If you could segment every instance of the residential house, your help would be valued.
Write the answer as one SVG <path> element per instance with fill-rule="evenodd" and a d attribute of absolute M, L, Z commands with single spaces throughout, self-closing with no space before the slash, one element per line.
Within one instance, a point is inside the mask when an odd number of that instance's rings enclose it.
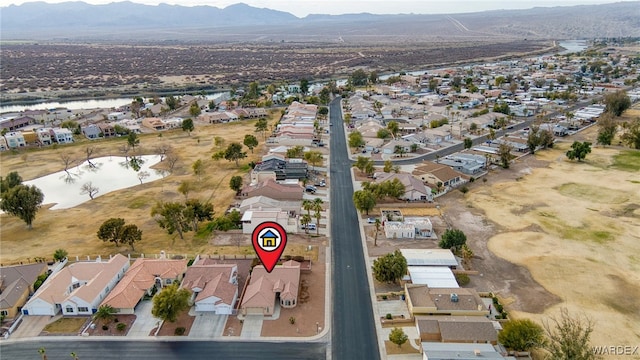
<path fill-rule="evenodd" d="M 0 129 L 5 129 L 9 131 L 14 131 L 34 123 L 36 121 L 32 117 L 26 116 L 19 117 L 13 116 L 5 117 L 0 118 Z"/>
<path fill-rule="evenodd" d="M 152 130 L 160 131 L 166 129 L 166 126 L 163 120 L 159 118 L 153 117 L 147 117 L 149 118 L 144 118 L 142 121 L 142 126 Z"/>
<path fill-rule="evenodd" d="M 280 265 L 276 266 L 270 273 L 266 271 L 263 265 L 258 265 L 253 268 L 250 280 L 243 295 L 241 305 L 241 311 L 243 315 L 254 314 L 260 314 L 269 316 L 273 315 L 277 303 L 284 308 L 292 308 L 297 305 L 300 282 L 300 263 L 293 260 L 289 260 Z"/>
<path fill-rule="evenodd" d="M 66 128 L 54 128 L 50 129 L 50 134 L 53 141 L 59 144 L 66 144 L 73 143 L 74 140 L 72 131 Z"/>
<path fill-rule="evenodd" d="M 219 264 L 213 263 L 212 259 L 204 258 L 198 261 L 188 268 L 182 282 L 181 287 L 190 291 L 192 294 L 190 302 L 195 305 L 195 311 L 202 312 L 211 312 L 215 314 L 224 314 L 228 315 L 232 314 L 238 298 L 238 270 L 236 264 Z"/>
<path fill-rule="evenodd" d="M 467 175 L 476 175 L 481 174 L 484 170 L 486 166 L 486 157 L 481 155 L 468 154 L 464 153 L 454 153 L 456 154 L 449 155 L 443 158 L 439 159 L 438 163 L 441 164 L 446 165 L 457 171 Z"/>
<path fill-rule="evenodd" d="M 308 167 L 307 163 L 299 159 L 282 160 L 274 157 L 257 163 L 251 172 L 251 183 L 255 183 L 269 179 L 280 181 L 291 179 L 301 180 L 307 178 L 308 171 Z"/>
<path fill-rule="evenodd" d="M 301 207 L 301 201 L 286 201 L 273 199 L 266 196 L 256 196 L 250 198 L 244 199 L 241 203 L 238 209 L 241 213 L 251 210 L 277 209 L 290 213 L 288 214 L 296 215 Z"/>
<path fill-rule="evenodd" d="M 401 239 L 399 238 L 408 239 L 413 239 L 415 236 L 415 230 L 414 226 L 410 224 L 406 224 L 402 222 L 394 221 L 385 221 L 384 226 L 385 236 L 389 239 Z"/>
<path fill-rule="evenodd" d="M 158 259 L 144 258 L 138 258 L 127 271 L 122 279 L 102 302 L 101 305 L 109 305 L 115 309 L 118 313 L 127 314 L 133 314 L 136 306 L 142 299 L 145 294 L 151 295 L 154 288 L 159 291 L 165 286 L 171 285 L 173 282 L 180 281 L 186 272 L 188 259 L 179 259 L 175 260 L 162 257 Z"/>
<path fill-rule="evenodd" d="M 457 260 L 450 249 L 399 249 L 405 258 L 408 266 L 446 266 L 455 269 L 458 265 Z"/>
<path fill-rule="evenodd" d="M 401 148 L 404 153 L 408 153 L 411 152 L 411 143 L 407 141 L 401 140 L 392 140 L 387 143 L 381 147 L 381 150 L 383 154 L 395 154 L 396 152 L 396 148 L 397 146 Z"/>
<path fill-rule="evenodd" d="M 22 133 L 20 132 L 9 132 L 4 135 L 4 136 L 8 148 L 13 149 L 24 147 L 26 146 L 26 142 L 24 137 Z"/>
<path fill-rule="evenodd" d="M 37 134 L 33 131 L 24 131 L 20 134 L 22 134 L 26 146 L 32 146 L 39 145 L 40 143 Z"/>
<path fill-rule="evenodd" d="M 422 345 L 423 360 L 449 360 L 453 359 L 460 360 L 476 360 L 480 359 L 487 360 L 516 360 L 516 358 L 511 356 L 503 356 L 493 345 L 489 344 L 475 343 L 477 344 L 455 343 L 423 342 Z"/>
<path fill-rule="evenodd" d="M 494 322 L 483 316 L 416 316 L 415 319 L 418 333 L 422 342 L 462 343 L 485 344 L 497 345 L 497 331 Z"/>
<path fill-rule="evenodd" d="M 94 124 L 89 124 L 82 129 L 83 134 L 89 139 L 98 139 L 102 133 L 101 128 Z"/>
<path fill-rule="evenodd" d="M 439 187 L 443 190 L 447 191 L 452 188 L 460 185 L 465 182 L 461 174 L 446 165 L 442 164 L 428 162 L 424 162 L 423 164 L 415 168 L 411 175 L 424 182 L 431 185 L 435 188 Z"/>
<path fill-rule="evenodd" d="M 111 121 L 118 121 L 123 119 L 126 117 L 126 113 L 124 112 L 112 112 L 107 115 L 107 119 Z"/>
<path fill-rule="evenodd" d="M 102 133 L 104 138 L 107 138 L 116 136 L 116 132 L 115 128 L 112 124 L 102 122 L 104 123 L 98 123 L 97 125 Z"/>
<path fill-rule="evenodd" d="M 441 288 L 447 288 L 451 289 L 456 288 L 460 288 L 454 274 L 450 268 L 446 266 L 408 266 L 408 280 L 410 280 L 412 284 L 419 285 L 427 285 L 430 289 Z"/>
<path fill-rule="evenodd" d="M 124 119 L 117 122 L 117 125 L 121 126 L 125 128 L 131 132 L 138 134 L 142 132 L 140 124 L 135 120 L 128 119 Z M 115 133 L 115 128 L 114 131 Z"/>
<path fill-rule="evenodd" d="M 267 179 L 267 180 L 251 185 L 245 186 L 241 191 L 241 198 L 247 198 L 257 196 L 265 196 L 276 200 L 295 201 L 301 201 L 303 196 L 304 189 L 298 183 L 294 184 L 286 183 L 287 184 L 278 183 L 272 179 Z"/>
<path fill-rule="evenodd" d="M 241 220 L 242 224 L 243 234 L 252 234 L 255 228 L 262 223 L 269 221 L 278 223 L 284 228 L 287 233 L 298 233 L 298 224 L 297 217 L 290 212 L 279 209 L 264 209 L 262 210 L 248 210 L 244 212 Z"/>
<path fill-rule="evenodd" d="M 34 284 L 40 275 L 45 274 L 48 266 L 44 263 L 32 263 L 34 264 L 12 266 L 0 267 L 0 316 L 4 318 L 12 319 L 16 317 L 20 312 L 21 307 L 25 304 L 30 295 L 34 293 Z"/>
<path fill-rule="evenodd" d="M 90 315 L 96 312 L 102 301 L 121 278 L 129 267 L 129 259 L 118 253 L 107 261 L 97 260 L 93 262 L 80 262 L 74 263 L 51 275 L 48 279 L 35 293 L 22 309 L 24 315 L 46 315 L 53 316 L 62 311 L 62 315 Z"/>
<path fill-rule="evenodd" d="M 38 128 L 40 129 L 35 129 L 35 133 L 36 133 L 40 143 L 43 145 L 50 145 L 52 144 L 52 140 L 50 130 L 49 128 Z"/>
<path fill-rule="evenodd" d="M 485 316 L 489 315 L 489 311 L 478 294 L 474 289 L 464 288 L 430 288 L 425 285 L 419 285 L 406 283 L 405 290 L 409 312 L 413 315 L 435 315 L 470 316 Z"/>
<path fill-rule="evenodd" d="M 215 112 L 211 113 L 203 113 L 198 116 L 198 120 L 203 122 L 207 122 L 211 124 L 216 123 L 226 123 L 230 121 L 231 117 L 225 112 Z"/>
<path fill-rule="evenodd" d="M 433 196 L 429 187 L 425 186 L 425 184 L 410 174 L 406 173 L 384 173 L 380 174 L 377 174 L 375 182 L 379 184 L 385 181 L 394 181 L 395 178 L 405 186 L 405 192 L 399 199 L 411 201 L 433 201 Z"/>

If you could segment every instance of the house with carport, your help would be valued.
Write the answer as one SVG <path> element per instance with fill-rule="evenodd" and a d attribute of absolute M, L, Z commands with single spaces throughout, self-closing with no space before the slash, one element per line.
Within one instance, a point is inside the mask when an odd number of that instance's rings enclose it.
<path fill-rule="evenodd" d="M 180 281 L 183 277 L 187 269 L 188 260 L 184 259 L 167 259 L 162 256 L 158 259 L 146 258 L 137 258 L 124 275 L 122 279 L 104 299 L 100 305 L 108 305 L 114 308 L 118 314 L 133 314 L 136 306 L 142 299 L 145 295 L 152 295 L 154 290 L 159 291 L 164 287 Z"/>
<path fill-rule="evenodd" d="M 121 254 L 117 254 L 104 262 L 100 257 L 96 261 L 78 262 L 74 263 L 51 275 L 26 304 L 22 309 L 23 315 L 43 315 L 54 316 L 61 312 L 65 315 L 90 315 L 96 312 L 102 301 L 124 275 L 130 264 L 129 259 Z"/>
<path fill-rule="evenodd" d="M 429 286 L 406 283 L 405 288 L 408 310 L 412 316 L 419 315 L 437 315 L 460 316 L 481 316 L 485 317 L 489 315 L 489 311 L 480 297 L 474 289 L 466 288 L 430 288 Z"/>
<path fill-rule="evenodd" d="M 181 287 L 190 291 L 192 295 L 189 302 L 194 305 L 197 312 L 211 312 L 215 314 L 220 314 L 231 315 L 238 298 L 238 269 L 236 264 L 218 264 L 212 259 L 206 258 L 202 258 L 189 267 L 182 282 Z"/>
<path fill-rule="evenodd" d="M 303 192 L 304 190 L 298 182 L 294 183 L 279 183 L 272 179 L 268 179 L 255 184 L 251 184 L 244 187 L 241 191 L 240 198 L 247 198 L 257 196 L 265 196 L 276 200 L 293 201 L 301 201 L 303 197 Z"/>

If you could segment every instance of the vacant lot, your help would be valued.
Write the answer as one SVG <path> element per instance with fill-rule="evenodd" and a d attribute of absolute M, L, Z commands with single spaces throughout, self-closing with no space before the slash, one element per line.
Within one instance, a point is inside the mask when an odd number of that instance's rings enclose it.
<path fill-rule="evenodd" d="M 27 229 L 25 223 L 16 217 L 1 214 L 0 247 L 0 263 L 6 264 L 41 257 L 51 258 L 56 248 L 65 248 L 70 256 L 103 255 L 132 252 L 128 246 L 117 247 L 110 243 L 105 243 L 97 238 L 96 233 L 101 223 L 112 217 L 120 217 L 142 229 L 144 238 L 135 247 L 136 253 L 156 254 L 163 249 L 169 254 L 215 253 L 217 248 L 214 236 L 195 237 L 195 232 L 187 232 L 183 241 L 176 234 L 168 235 L 150 216 L 151 209 L 157 201 L 184 201 L 185 197 L 176 190 L 182 181 L 192 181 L 196 188 L 189 193 L 189 197 L 212 202 L 217 215 L 223 214 L 235 197 L 228 184 L 231 177 L 235 175 L 245 176 L 249 168 L 248 163 L 259 159 L 264 147 L 262 139 L 257 133 L 260 144 L 253 154 L 246 147 L 248 157 L 240 161 L 240 167 L 226 160 L 216 161 L 210 158 L 215 148 L 213 137 L 224 137 L 225 146 L 234 141 L 242 143 L 245 134 L 254 134 L 254 120 L 217 125 L 197 126 L 191 136 L 179 130 L 141 136 L 139 153 L 152 154 L 158 145 L 169 144 L 178 158 L 173 173 L 164 179 L 106 194 L 71 209 L 51 211 L 45 207 L 38 212 L 31 231 Z M 3 153 L 0 158 L 3 176 L 12 171 L 17 171 L 26 180 L 64 169 L 60 154 L 70 154 L 75 159 L 84 160 L 87 146 L 96 146 L 94 157 L 110 155 L 120 155 L 119 148 L 127 141 L 123 138 L 90 142 L 83 140 L 69 146 L 27 151 L 16 154 Z M 199 159 L 203 161 L 205 170 L 201 177 L 193 175 L 192 164 Z M 165 159 L 158 167 L 167 166 Z"/>
<path fill-rule="evenodd" d="M 506 170 L 516 180 L 491 182 L 484 186 L 474 186 L 465 199 L 469 214 L 481 210 L 489 222 L 481 226 L 495 228 L 494 235 L 488 242 L 488 248 L 498 256 L 526 268 L 534 279 L 548 291 L 558 297 L 559 302 L 550 300 L 549 304 L 556 304 L 543 311 L 535 306 L 535 300 L 523 299 L 517 295 L 524 290 L 516 283 L 510 283 L 500 295 L 511 299 L 511 314 L 530 317 L 541 321 L 558 313 L 560 307 L 565 307 L 575 314 L 582 313 L 596 321 L 596 328 L 592 338 L 594 344 L 637 345 L 640 339 L 640 255 L 640 186 L 637 167 L 640 162 L 640 152 L 618 148 L 595 148 L 584 163 L 569 162 L 564 155 L 569 146 L 569 142 L 559 143 L 556 149 L 540 152 L 533 158 L 525 156 L 514 169 Z M 595 138 L 595 128 L 580 135 L 586 138 Z M 513 274 L 503 273 L 504 279 L 519 278 Z"/>

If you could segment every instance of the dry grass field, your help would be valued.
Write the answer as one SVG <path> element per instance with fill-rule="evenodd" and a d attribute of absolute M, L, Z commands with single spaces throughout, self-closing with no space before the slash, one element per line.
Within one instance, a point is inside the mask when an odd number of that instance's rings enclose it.
<path fill-rule="evenodd" d="M 103 255 L 132 252 L 129 246 L 116 247 L 111 243 L 105 243 L 97 238 L 96 233 L 101 223 L 112 217 L 120 217 L 142 229 L 144 238 L 135 247 L 136 253 L 155 254 L 164 249 L 168 254 L 223 253 L 227 252 L 242 253 L 250 249 L 217 249 L 215 237 L 196 238 L 194 232 L 187 232 L 183 241 L 176 234 L 168 235 L 150 216 L 151 207 L 158 201 L 183 201 L 185 197 L 176 190 L 181 182 L 187 180 L 195 183 L 195 189 L 188 197 L 213 202 L 216 214 L 222 214 L 234 200 L 234 194 L 228 185 L 231 177 L 235 175 L 245 176 L 249 169 L 248 162 L 260 159 L 260 154 L 266 150 L 261 137 L 254 132 L 254 120 L 215 125 L 196 125 L 196 129 L 190 136 L 181 130 L 166 131 L 161 134 L 142 134 L 139 153 L 152 154 L 158 145 L 170 144 L 179 158 L 172 174 L 162 179 L 103 195 L 76 207 L 64 210 L 48 210 L 46 206 L 39 211 L 33 224 L 33 230 L 28 230 L 24 222 L 17 218 L 5 214 L 1 215 L 0 246 L 0 263 L 7 264 L 40 257 L 50 259 L 57 248 L 65 248 L 71 256 Z M 25 181 L 64 169 L 60 154 L 70 154 L 78 160 L 84 160 L 86 146 L 96 146 L 95 156 L 121 155 L 118 148 L 127 142 L 124 137 L 97 141 L 79 140 L 76 144 L 55 148 L 36 149 L 14 154 L 6 152 L 0 158 L 2 176 L 17 170 Z M 246 148 L 248 157 L 240 161 L 240 167 L 224 159 L 217 161 L 210 158 L 216 150 L 213 139 L 218 136 L 225 139 L 224 147 L 233 141 L 242 143 L 245 134 L 254 134 L 259 140 L 260 144 L 253 154 Z M 199 158 L 205 163 L 205 172 L 200 179 L 192 173 L 192 164 Z M 156 166 L 166 166 L 166 161 Z"/>
<path fill-rule="evenodd" d="M 569 162 L 564 154 L 571 143 L 567 141 L 557 144 L 555 149 L 539 152 L 534 160 L 546 162 L 548 166 L 525 168 L 516 181 L 498 182 L 490 186 L 476 187 L 466 196 L 467 206 L 482 210 L 486 218 L 497 225 L 500 230 L 488 243 L 489 249 L 500 257 L 528 269 L 535 280 L 547 290 L 563 300 L 542 313 L 510 312 L 516 317 L 528 317 L 541 321 L 559 313 L 560 307 L 566 307 L 572 314 L 585 314 L 597 323 L 592 338 L 592 345 L 639 345 L 640 339 L 640 237 L 640 151 L 617 148 L 593 147 L 585 162 Z M 589 139 L 595 144 L 596 129 L 592 128 L 578 135 L 583 139 Z"/>

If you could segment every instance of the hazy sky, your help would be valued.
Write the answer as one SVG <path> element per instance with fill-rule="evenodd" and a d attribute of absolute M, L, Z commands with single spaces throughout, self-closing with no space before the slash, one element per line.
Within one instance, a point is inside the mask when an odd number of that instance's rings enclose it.
<path fill-rule="evenodd" d="M 568 6 L 575 5 L 612 3 L 617 1 L 597 0 L 512 0 L 508 1 L 502 0 L 169 0 L 165 1 L 149 0 L 132 0 L 132 2 L 154 5 L 160 3 L 177 4 L 186 6 L 207 5 L 223 8 L 229 5 L 241 2 L 254 6 L 286 11 L 300 17 L 310 14 L 337 14 L 366 12 L 380 14 L 415 13 L 429 14 L 436 13 L 457 13 L 499 9 L 525 9 L 535 7 Z M 7 6 L 11 4 L 19 4 L 31 1 L 13 0 L 0 0 L 0 6 Z M 92 4 L 104 4 L 114 2 L 113 0 L 83 0 Z M 47 0 L 44 2 L 53 3 L 63 2 L 66 0 Z"/>

